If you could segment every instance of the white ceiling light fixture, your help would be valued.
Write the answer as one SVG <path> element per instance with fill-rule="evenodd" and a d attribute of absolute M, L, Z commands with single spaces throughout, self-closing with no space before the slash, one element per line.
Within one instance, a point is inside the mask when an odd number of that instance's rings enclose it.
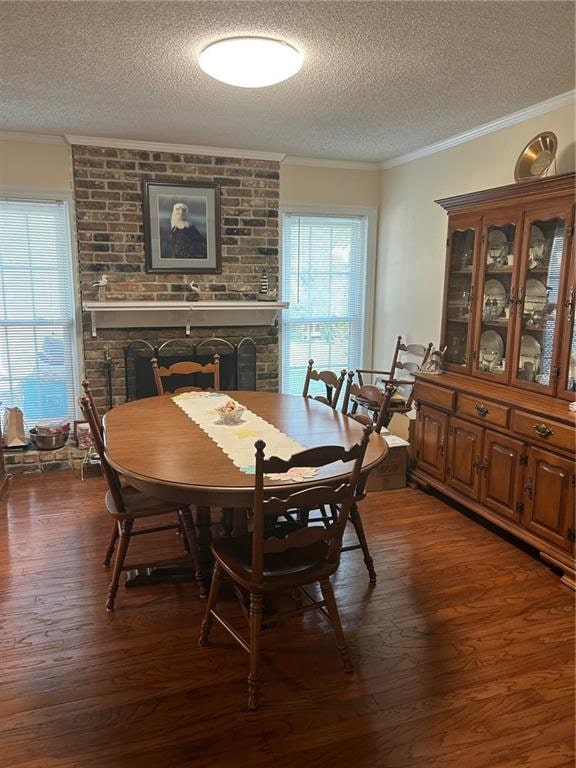
<path fill-rule="evenodd" d="M 246 88 L 261 88 L 281 82 L 295 75 L 302 68 L 303 58 L 301 53 L 288 43 L 275 39 L 260 37 L 235 37 L 217 41 L 207 46 L 201 53 L 198 60 L 202 70 L 215 79 L 234 86 Z"/>

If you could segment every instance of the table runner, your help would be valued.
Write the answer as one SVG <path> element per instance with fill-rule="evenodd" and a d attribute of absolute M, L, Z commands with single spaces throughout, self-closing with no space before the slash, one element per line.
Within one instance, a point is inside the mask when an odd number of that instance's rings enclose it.
<path fill-rule="evenodd" d="M 220 414 L 215 410 L 233 399 L 224 393 L 200 391 L 183 393 L 173 396 L 173 400 L 221 449 L 244 474 L 255 474 L 255 441 L 261 439 L 266 443 L 265 455 L 269 457 L 276 456 L 287 460 L 295 453 L 305 450 L 303 446 L 257 415 L 246 408 L 239 423 L 230 425 L 219 423 Z M 317 469 L 306 467 L 292 469 L 285 473 L 267 474 L 268 479 L 300 481 L 317 474 Z"/>

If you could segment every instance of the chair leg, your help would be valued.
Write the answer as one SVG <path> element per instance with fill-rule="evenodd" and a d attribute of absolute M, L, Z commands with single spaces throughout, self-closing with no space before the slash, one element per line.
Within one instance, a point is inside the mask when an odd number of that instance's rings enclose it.
<path fill-rule="evenodd" d="M 205 573 L 202 565 L 200 561 L 200 555 L 195 527 L 190 508 L 179 510 L 179 515 L 183 525 L 185 539 L 188 544 L 187 551 L 192 553 L 195 566 L 195 576 L 199 591 L 199 596 L 206 599 L 207 593 Z"/>
<path fill-rule="evenodd" d="M 186 533 L 184 524 L 178 512 L 179 520 L 179 526 L 177 530 L 177 535 L 181 537 L 183 545 L 185 552 L 189 554 L 191 552 L 189 539 Z"/>
<path fill-rule="evenodd" d="M 371 557 L 357 504 L 353 502 L 350 512 L 350 520 L 353 525 L 362 550 L 365 564 L 368 571 L 370 582 L 375 583 L 377 578 L 375 570 L 372 557 Z"/>
<path fill-rule="evenodd" d="M 219 593 L 221 578 L 221 570 L 217 563 L 214 568 L 209 595 L 204 618 L 202 623 L 199 641 L 199 645 L 203 646 L 207 644 L 212 625 L 212 613 L 217 603 Z"/>
<path fill-rule="evenodd" d="M 320 587 L 335 635 L 338 649 L 341 655 L 345 671 L 349 673 L 353 672 L 352 664 L 348 648 L 345 640 L 335 599 L 332 586 L 329 580 L 325 579 L 320 582 Z"/>
<path fill-rule="evenodd" d="M 117 549 L 112 578 L 109 588 L 106 606 L 107 611 L 113 611 L 120 577 L 130 539 L 133 523 L 133 519 L 124 519 L 121 524 L 121 530 L 119 543 Z"/>
<path fill-rule="evenodd" d="M 109 567 L 114 551 L 118 537 L 119 537 L 118 523 L 115 519 L 113 522 L 113 526 L 109 543 L 105 556 L 103 564 L 104 564 L 104 567 Z"/>
<path fill-rule="evenodd" d="M 259 670 L 260 641 L 262 618 L 262 594 L 252 593 L 250 595 L 250 672 L 248 678 L 248 710 L 256 710 L 258 706 Z"/>

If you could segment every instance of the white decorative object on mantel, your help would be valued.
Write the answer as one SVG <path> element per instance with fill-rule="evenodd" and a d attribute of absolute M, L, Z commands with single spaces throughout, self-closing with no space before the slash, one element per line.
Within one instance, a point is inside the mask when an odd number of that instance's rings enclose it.
<path fill-rule="evenodd" d="M 188 337 L 192 327 L 208 327 L 274 325 L 280 311 L 289 307 L 289 302 L 229 301 L 110 301 L 103 302 L 86 301 L 83 305 L 83 310 L 90 313 L 92 338 L 97 338 L 98 328 L 151 328 L 184 326 Z"/>

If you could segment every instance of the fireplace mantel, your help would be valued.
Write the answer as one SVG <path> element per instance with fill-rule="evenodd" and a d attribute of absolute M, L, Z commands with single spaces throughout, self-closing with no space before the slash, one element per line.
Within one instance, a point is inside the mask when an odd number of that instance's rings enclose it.
<path fill-rule="evenodd" d="M 199 301 L 193 302 L 179 301 L 84 301 L 83 310 L 91 315 L 91 338 L 97 338 L 99 328 L 152 328 L 184 326 L 188 337 L 192 327 L 208 327 L 274 325 L 280 311 L 289 307 L 289 302 L 273 301 Z"/>

